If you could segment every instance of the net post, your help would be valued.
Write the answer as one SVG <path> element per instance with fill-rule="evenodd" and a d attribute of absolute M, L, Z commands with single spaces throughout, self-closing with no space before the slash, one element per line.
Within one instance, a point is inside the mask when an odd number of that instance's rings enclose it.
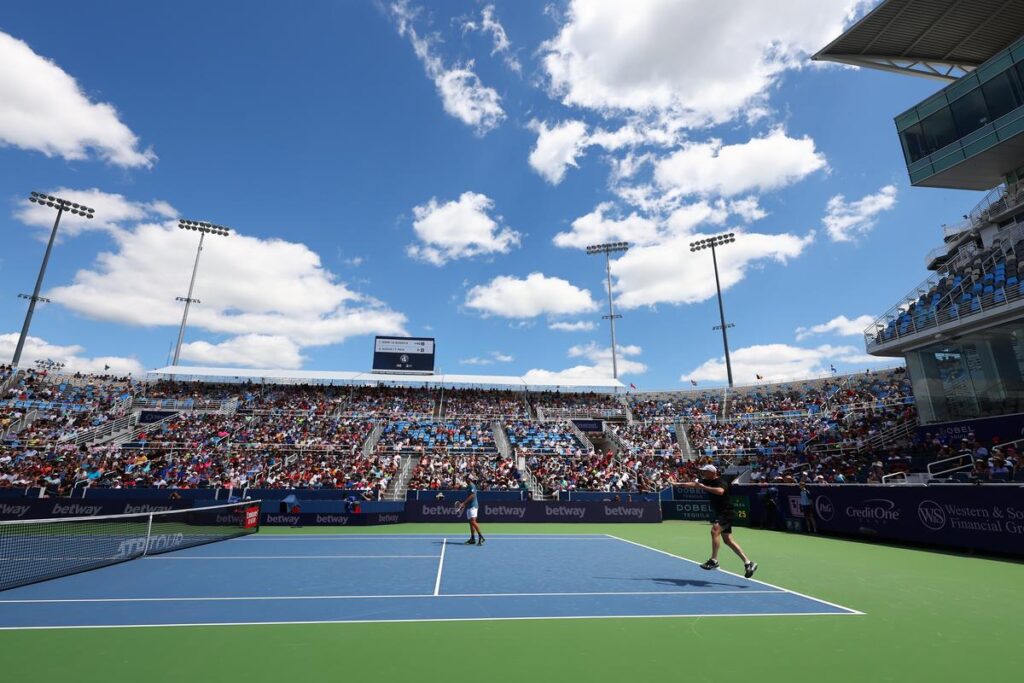
<path fill-rule="evenodd" d="M 148 515 L 146 536 L 142 556 L 147 556 L 149 547 L 151 536 L 153 520 L 154 515 L 152 513 Z"/>

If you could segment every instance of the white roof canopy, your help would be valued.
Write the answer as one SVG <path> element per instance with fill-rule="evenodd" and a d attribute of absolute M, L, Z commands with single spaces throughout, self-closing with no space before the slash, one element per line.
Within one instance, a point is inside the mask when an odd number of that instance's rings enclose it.
<path fill-rule="evenodd" d="M 617 379 L 597 377 L 563 378 L 547 382 L 532 382 L 517 376 L 444 374 L 398 374 L 340 371 L 322 371 L 205 367 L 168 366 L 148 371 L 148 376 L 153 379 L 176 379 L 186 381 L 264 382 L 286 384 L 370 384 L 385 383 L 417 386 L 490 387 L 529 389 L 550 389 L 559 388 L 612 390 L 626 388 Z"/>

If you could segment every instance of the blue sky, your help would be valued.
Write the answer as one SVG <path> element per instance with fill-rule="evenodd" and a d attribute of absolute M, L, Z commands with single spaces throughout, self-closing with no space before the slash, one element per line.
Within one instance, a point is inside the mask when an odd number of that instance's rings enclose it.
<path fill-rule="evenodd" d="M 201 262 L 183 364 L 367 370 L 374 333 L 437 336 L 438 366 L 445 372 L 524 375 L 539 380 L 611 374 L 603 263 L 581 249 L 593 241 L 629 240 L 635 248 L 613 262 L 613 283 L 623 318 L 618 325 L 621 379 L 644 389 L 719 384 L 725 379 L 709 253 L 689 254 L 688 241 L 729 230 L 739 237 L 720 254 L 737 381 L 866 367 L 858 324 L 841 321 L 881 314 L 925 277 L 924 253 L 941 242 L 940 226 L 967 212 L 980 198 L 973 193 L 910 188 L 892 118 L 941 87 L 925 79 L 810 63 L 807 57 L 872 5 L 854 0 L 732 3 L 728 8 L 692 0 L 635 2 L 449 2 L 426 5 L 410 2 L 308 2 L 300 9 L 270 2 L 50 4 L 45 22 L 31 2 L 8 2 L 0 10 L 0 292 L 0 356 L 9 356 L 25 312 L 19 292 L 31 292 L 52 214 L 26 203 L 29 190 L 57 192 L 97 208 L 91 225 L 65 224 L 43 290 L 54 302 L 37 309 L 29 356 L 63 359 L 80 368 L 148 369 L 165 365 L 176 334 L 197 237 L 176 228 L 177 217 L 212 221 L 238 231 L 229 238 L 210 238 Z"/>

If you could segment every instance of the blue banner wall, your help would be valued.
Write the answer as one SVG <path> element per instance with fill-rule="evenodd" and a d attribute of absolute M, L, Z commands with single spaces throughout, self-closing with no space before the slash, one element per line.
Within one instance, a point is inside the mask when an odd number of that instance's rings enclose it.
<path fill-rule="evenodd" d="M 934 485 L 926 486 L 810 486 L 818 529 L 823 532 L 931 545 L 955 549 L 970 549 L 1024 557 L 1024 486 Z M 785 521 L 801 519 L 800 506 L 792 504 L 792 498 L 799 500 L 796 487 L 779 485 L 778 508 Z M 735 486 L 732 491 L 748 493 L 754 519 L 760 519 L 762 499 L 756 486 Z"/>
<path fill-rule="evenodd" d="M 654 502 L 614 503 L 596 502 L 522 501 L 493 502 L 482 501 L 479 508 L 479 521 L 484 522 L 610 522 L 656 523 L 661 521 L 660 503 Z M 460 514 L 454 503 L 447 500 L 438 502 L 421 500 L 406 502 L 406 522 L 466 522 L 465 514 Z"/>

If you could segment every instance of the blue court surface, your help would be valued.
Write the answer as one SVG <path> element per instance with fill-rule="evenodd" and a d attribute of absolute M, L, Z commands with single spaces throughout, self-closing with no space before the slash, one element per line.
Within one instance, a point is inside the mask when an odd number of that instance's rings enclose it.
<path fill-rule="evenodd" d="M 464 545 L 462 535 L 284 535 L 260 534 L 151 557 L 0 593 L 0 629 L 211 625 L 521 619 L 821 615 L 849 615 L 861 612 L 723 571 L 704 571 L 693 561 L 609 535 L 491 535 L 483 547 Z M 722 555 L 725 563 L 739 561 Z"/>

